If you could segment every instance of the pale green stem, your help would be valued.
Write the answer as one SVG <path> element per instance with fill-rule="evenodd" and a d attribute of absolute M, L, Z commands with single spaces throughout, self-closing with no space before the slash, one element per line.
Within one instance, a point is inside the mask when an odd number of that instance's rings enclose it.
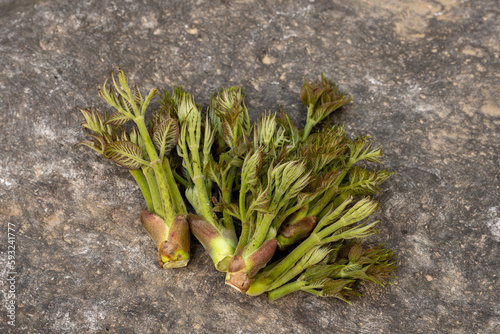
<path fill-rule="evenodd" d="M 156 214 L 161 217 L 163 217 L 165 212 L 163 205 L 163 203 L 158 186 L 156 179 L 154 175 L 154 172 L 152 168 L 148 166 L 143 166 L 143 172 L 147 181 L 149 188 L 151 192 L 153 208 L 151 212 Z"/>
<path fill-rule="evenodd" d="M 187 188 L 189 185 L 188 181 L 181 176 L 179 174 L 172 170 L 173 175 L 176 181 L 181 184 L 184 188 Z"/>
<path fill-rule="evenodd" d="M 146 126 L 143 115 L 134 119 L 140 134 L 143 140 L 148 154 L 151 160 L 150 164 L 154 171 L 162 200 L 163 204 L 164 212 L 164 220 L 166 224 L 170 227 L 171 221 L 172 223 L 176 215 L 175 211 L 170 209 L 173 205 L 171 196 L 168 187 L 162 166 L 161 162 L 159 158 Z"/>
<path fill-rule="evenodd" d="M 223 189 L 222 190 L 223 198 L 226 203 L 231 203 L 232 197 L 232 188 L 235 176 L 236 169 L 232 167 L 229 172 L 229 174 L 225 185 Z M 223 212 L 224 221 L 224 225 L 226 229 L 234 229 L 233 219 L 232 216 L 225 212 Z"/>
<path fill-rule="evenodd" d="M 177 184 L 169 163 L 168 159 L 165 158 L 162 163 L 164 174 L 166 178 L 167 183 L 172 199 L 175 210 L 178 214 L 187 215 L 187 209 Z"/>
<path fill-rule="evenodd" d="M 246 216 L 246 196 L 247 188 L 246 183 L 243 179 L 240 189 L 239 196 L 239 205 L 241 222 L 242 226 L 242 230 L 235 252 L 238 255 L 242 253 L 248 242 L 249 236 L 249 222 Z"/>
<path fill-rule="evenodd" d="M 261 246 L 264 242 L 267 236 L 269 230 L 275 217 L 275 214 L 263 214 L 260 223 L 257 224 L 257 228 L 252 238 L 253 240 L 245 247 L 244 256 L 251 254 Z"/>
<path fill-rule="evenodd" d="M 300 265 L 297 264 L 291 268 L 285 273 L 268 288 L 268 291 L 276 289 L 280 287 L 285 284 L 304 271 L 304 266 Z"/>
<path fill-rule="evenodd" d="M 275 265 L 273 269 L 262 274 L 257 274 L 256 279 L 250 287 L 247 293 L 252 296 L 259 295 L 267 291 L 269 287 L 278 279 L 288 271 L 291 267 L 295 265 L 302 256 L 313 247 L 322 243 L 316 234 L 312 232 L 312 234 L 277 264 Z"/>
<path fill-rule="evenodd" d="M 153 208 L 153 204 L 151 192 L 146 178 L 141 169 L 137 169 L 135 170 L 130 170 L 130 172 L 136 181 L 143 194 L 145 200 L 149 211 L 152 212 Z"/>
<path fill-rule="evenodd" d="M 281 287 L 271 291 L 268 293 L 268 297 L 270 301 L 272 301 L 282 297 L 286 295 L 296 291 L 299 290 L 305 286 L 305 283 L 301 281 L 298 280 L 282 286 Z"/>
<path fill-rule="evenodd" d="M 243 180 L 242 179 L 241 183 L 239 195 L 239 201 L 240 217 L 242 222 L 246 221 L 246 199 L 247 187 L 247 183 Z"/>
<path fill-rule="evenodd" d="M 216 228 L 220 231 L 220 224 L 217 219 L 213 211 L 206 187 L 205 178 L 202 172 L 201 166 L 201 162 L 198 149 L 194 147 L 190 147 L 192 160 L 193 172 L 194 172 L 193 181 L 195 184 L 202 212 L 204 218 L 209 222 Z"/>

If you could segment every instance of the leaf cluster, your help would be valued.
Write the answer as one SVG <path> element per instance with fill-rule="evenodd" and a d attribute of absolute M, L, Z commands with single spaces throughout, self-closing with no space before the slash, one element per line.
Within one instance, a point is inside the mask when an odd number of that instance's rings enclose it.
<path fill-rule="evenodd" d="M 393 277 L 392 274 L 396 267 L 393 257 L 395 256 L 391 250 L 382 249 L 383 245 L 372 247 L 363 251 L 361 242 L 356 242 L 344 243 L 340 242 L 332 249 L 329 254 L 316 264 L 310 265 L 298 279 L 299 282 L 303 283 L 301 290 L 317 295 L 325 297 L 336 297 L 348 303 L 351 303 L 345 298 L 351 296 L 362 296 L 352 289 L 356 282 L 362 280 L 379 284 L 384 287 L 388 279 Z"/>
<path fill-rule="evenodd" d="M 320 122 L 337 109 L 351 101 L 352 97 L 340 91 L 338 86 L 329 80 L 325 79 L 322 74 L 321 79 L 313 82 L 304 81 L 303 87 L 300 93 L 300 97 L 303 103 L 308 109 L 308 118 L 312 120 L 316 124 Z"/>
<path fill-rule="evenodd" d="M 101 97 L 115 110 L 109 114 L 106 110 L 103 114 L 95 108 L 80 109 L 86 121 L 81 125 L 87 133 L 89 140 L 82 141 L 77 144 L 86 146 L 102 154 L 106 158 L 110 159 L 122 167 L 131 170 L 135 170 L 147 165 L 156 158 L 163 160 L 177 144 L 179 133 L 178 121 L 170 115 L 165 109 L 155 110 L 149 123 L 148 132 L 156 150 L 156 155 L 152 158 L 146 147 L 145 140 L 135 124 L 131 125 L 127 123 L 140 119 L 144 119 L 148 106 L 158 91 L 155 87 L 143 98 L 136 84 L 132 90 L 129 86 L 128 79 L 120 68 L 117 82 L 112 72 L 111 77 L 112 82 L 108 85 L 109 77 L 99 91 Z"/>
<path fill-rule="evenodd" d="M 145 198 L 151 197 L 148 208 L 157 208 L 156 213 L 168 213 L 170 204 L 178 209 L 175 198 L 180 189 L 197 214 L 195 235 L 208 250 L 218 269 L 223 268 L 218 257 L 229 256 L 228 280 L 232 279 L 230 274 L 244 274 L 250 290 L 256 286 L 254 293 L 270 292 L 270 296 L 280 296 L 283 288 L 288 286 L 321 296 L 332 296 L 344 300 L 349 296 L 358 295 L 351 289 L 357 280 L 367 280 L 384 285 L 395 267 L 392 252 L 378 247 L 362 250 L 360 240 L 376 232 L 377 222 L 370 222 L 369 218 L 378 208 L 378 203 L 370 197 L 391 174 L 384 170 L 368 169 L 369 163 L 379 163 L 384 152 L 367 137 L 348 138 L 343 125 L 327 126 L 314 133 L 313 127 L 352 99 L 324 76 L 313 82 L 305 81 L 299 97 L 307 108 L 307 121 L 304 129 L 300 129 L 281 106 L 279 114 L 265 111 L 252 125 L 241 87 L 220 88 L 212 97 L 206 112 L 182 87 L 174 87 L 171 93 L 153 88 L 144 98 L 137 86 L 131 88 L 123 71 L 119 69 L 117 82 L 113 73 L 98 92 L 113 110 L 102 113 L 95 108 L 80 109 L 86 121 L 82 124 L 88 139 L 77 144 L 89 147 L 119 165 L 132 171 L 141 170 L 142 174 L 135 177 L 139 181 L 144 179 Z M 159 98 L 160 109 L 152 110 L 150 119 L 145 123 L 146 112 L 155 95 Z M 277 247 L 288 252 L 276 252 Z M 266 263 L 274 256 L 273 264 Z M 242 231 L 236 238 L 236 230 Z"/>

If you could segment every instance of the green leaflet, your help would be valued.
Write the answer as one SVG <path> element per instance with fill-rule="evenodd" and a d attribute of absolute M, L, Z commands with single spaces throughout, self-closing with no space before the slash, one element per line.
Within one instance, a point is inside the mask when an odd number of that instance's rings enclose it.
<path fill-rule="evenodd" d="M 179 136 L 179 127 L 177 123 L 174 119 L 170 118 L 162 121 L 153 131 L 153 141 L 156 148 L 159 152 L 159 158 L 162 159 L 164 155 L 169 153 L 177 144 Z"/>
<path fill-rule="evenodd" d="M 148 162 L 143 159 L 144 153 L 141 148 L 137 145 L 133 143 L 126 141 L 119 141 L 108 144 L 105 148 L 104 153 L 105 157 L 112 160 L 119 165 L 125 168 L 132 170 L 138 169 L 144 164 L 148 164 Z"/>
<path fill-rule="evenodd" d="M 129 116 L 125 115 L 124 115 L 118 111 L 115 111 L 114 113 L 110 115 L 106 121 L 106 124 L 110 124 L 116 126 L 121 126 L 125 124 L 132 119 Z"/>

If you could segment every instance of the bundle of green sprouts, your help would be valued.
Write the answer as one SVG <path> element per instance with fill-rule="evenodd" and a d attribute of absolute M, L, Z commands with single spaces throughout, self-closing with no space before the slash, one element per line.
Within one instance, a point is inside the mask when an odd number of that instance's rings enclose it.
<path fill-rule="evenodd" d="M 162 109 L 155 112 L 147 127 L 145 117 L 148 106 L 157 93 L 157 89 L 152 89 L 147 96 L 143 98 L 137 86 L 129 88 L 127 76 L 119 69 L 119 85 L 112 74 L 112 83 L 107 88 L 107 80 L 99 91 L 102 98 L 113 108 L 115 112 L 102 114 L 95 108 L 80 109 L 86 119 L 82 125 L 90 139 L 79 143 L 93 149 L 122 167 L 128 169 L 137 182 L 144 196 L 148 209 L 141 212 L 141 222 L 157 246 L 159 263 L 162 268 L 168 268 L 186 266 L 190 258 L 190 237 L 188 224 L 186 218 L 187 210 L 170 165 L 170 155 L 177 144 L 179 133 L 178 121 Z"/>
<path fill-rule="evenodd" d="M 369 197 L 391 174 L 383 170 L 369 170 L 359 164 L 378 163 L 383 152 L 365 137 L 347 138 L 343 126 L 326 127 L 313 134 L 313 129 L 333 112 L 350 101 L 351 97 L 339 91 L 338 87 L 324 78 L 310 83 L 305 81 L 300 96 L 307 109 L 307 118 L 305 128 L 300 130 L 282 108 L 280 114 L 266 113 L 252 125 L 240 87 L 222 88 L 213 95 L 206 113 L 190 94 L 175 86 L 171 94 L 152 89 L 144 99 L 136 85 L 130 89 L 126 75 L 119 69 L 119 83 L 111 74 L 112 82 L 108 87 L 106 81 L 99 93 L 115 111 L 103 115 L 94 108 L 81 109 L 85 119 L 83 125 L 90 139 L 79 143 L 88 146 L 131 172 L 142 192 L 148 208 L 141 211 L 141 222 L 157 246 L 160 266 L 166 268 L 185 266 L 189 260 L 189 228 L 211 257 L 216 269 L 226 273 L 226 284 L 250 296 L 269 292 L 269 299 L 275 299 L 297 290 L 301 290 L 321 296 L 332 296 L 347 301 L 345 297 L 359 295 L 351 289 L 358 280 L 366 280 L 384 285 L 395 269 L 392 252 L 378 246 L 362 251 L 360 240 L 376 232 L 377 221 L 371 222 L 369 217 L 379 208 L 377 202 Z M 150 120 L 146 122 L 145 117 L 148 106 L 156 94 L 159 98 L 159 108 L 152 111 Z"/>

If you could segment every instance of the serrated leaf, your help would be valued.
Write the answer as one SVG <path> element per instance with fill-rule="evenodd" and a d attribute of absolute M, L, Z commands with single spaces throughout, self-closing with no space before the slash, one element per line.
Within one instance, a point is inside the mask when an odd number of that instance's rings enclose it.
<path fill-rule="evenodd" d="M 108 144 L 105 148 L 104 153 L 105 157 L 112 160 L 119 165 L 123 167 L 131 170 L 138 169 L 147 162 L 143 160 L 144 154 L 143 150 L 137 145 L 131 142 L 123 141 L 119 141 Z"/>
<path fill-rule="evenodd" d="M 222 200 L 218 203 L 215 197 L 212 198 L 212 199 L 216 208 L 218 212 L 223 212 L 228 214 L 238 219 L 241 219 L 239 207 L 236 204 L 232 203 L 227 203 Z"/>
<path fill-rule="evenodd" d="M 102 138 L 103 138 L 105 143 L 108 144 L 112 142 L 113 142 L 117 141 L 112 134 L 104 133 L 103 132 Z"/>
<path fill-rule="evenodd" d="M 104 124 L 104 120 L 101 114 L 97 109 L 93 109 L 89 107 L 90 108 L 84 109 L 77 108 L 82 112 L 82 113 L 86 121 L 82 123 L 82 127 L 95 132 L 101 134 L 106 131 L 105 130 Z"/>
<path fill-rule="evenodd" d="M 138 141 L 138 137 L 139 137 L 137 132 L 135 128 L 136 127 L 132 127 L 129 132 L 130 142 L 137 144 L 139 144 Z"/>
<path fill-rule="evenodd" d="M 302 276 L 303 281 L 311 282 L 327 278 L 327 277 L 332 276 L 339 272 L 341 268 L 341 266 L 337 265 L 330 265 L 318 264 L 307 268 L 307 269 Z"/>
<path fill-rule="evenodd" d="M 361 243 L 358 243 L 351 248 L 348 254 L 348 257 L 349 261 L 353 263 L 358 261 L 361 257 L 362 253 L 362 250 Z"/>
<path fill-rule="evenodd" d="M 236 157 L 232 157 L 231 161 L 228 163 L 232 166 L 234 166 L 240 168 L 242 167 L 244 161 L 243 160 L 241 157 L 235 156 Z"/>
<path fill-rule="evenodd" d="M 270 199 L 268 197 L 268 190 L 267 188 L 265 189 L 261 189 L 258 194 L 254 197 L 252 195 L 252 198 L 250 202 L 250 205 L 247 211 L 247 216 L 249 216 L 255 211 L 263 213 L 267 213 L 268 212 L 267 207 L 269 203 Z"/>
<path fill-rule="evenodd" d="M 103 153 L 101 149 L 99 149 L 94 141 L 82 141 L 78 143 L 73 147 L 75 148 L 81 145 L 86 146 L 97 152 L 102 154 Z"/>
<path fill-rule="evenodd" d="M 137 86 L 138 85 L 134 85 L 134 96 L 133 94 L 134 101 L 138 107 L 142 107 L 141 106 L 143 102 L 143 99 L 141 94 Z"/>
<path fill-rule="evenodd" d="M 348 273 L 349 276 L 353 278 L 358 279 L 369 281 L 376 283 L 378 282 L 373 278 L 369 276 L 364 272 L 366 271 L 359 269 L 361 270 L 355 270 Z"/>
<path fill-rule="evenodd" d="M 323 288 L 323 292 L 325 296 L 334 296 L 338 298 L 337 294 L 341 293 L 344 289 L 348 288 L 348 286 L 352 283 L 356 281 L 352 279 L 337 279 L 335 280 L 328 280 L 325 284 Z"/>
<path fill-rule="evenodd" d="M 94 142 L 96 148 L 99 149 L 101 153 L 103 153 L 103 149 L 106 145 L 107 144 L 106 140 L 103 136 L 96 134 L 87 134 L 86 136 L 90 137 L 93 139 L 90 141 Z"/>
<path fill-rule="evenodd" d="M 128 135 L 126 130 L 123 128 L 119 128 L 121 129 L 121 133 L 118 133 L 117 136 L 117 141 L 130 141 L 130 139 Z"/>
<path fill-rule="evenodd" d="M 240 216 L 240 212 L 239 208 L 236 204 L 232 203 L 231 204 L 227 204 L 225 207 L 225 211 L 229 213 L 231 215 L 239 219 L 241 218 Z"/>
<path fill-rule="evenodd" d="M 203 149 L 202 147 L 203 153 L 203 170 L 205 169 L 211 158 L 212 146 L 214 142 L 215 136 L 215 134 L 211 126 L 208 115 L 206 115 L 206 117 L 204 127 L 205 132 L 204 130 Z"/>
<path fill-rule="evenodd" d="M 233 129 L 228 123 L 224 122 L 222 124 L 222 137 L 225 143 L 231 148 L 235 147 L 234 146 L 233 141 L 235 137 L 235 135 Z"/>
<path fill-rule="evenodd" d="M 142 103 L 141 114 L 144 115 L 148 106 L 151 101 L 155 96 L 158 90 L 158 88 L 153 88 L 146 97 L 143 104 Z"/>
<path fill-rule="evenodd" d="M 258 181 L 258 174 L 261 167 L 262 161 L 262 154 L 261 150 L 257 150 L 252 155 L 250 151 L 245 158 L 242 167 L 241 177 L 242 181 L 252 187 L 257 185 Z"/>
<path fill-rule="evenodd" d="M 172 95 L 171 98 L 172 104 L 175 109 L 178 109 L 179 105 L 181 102 L 182 98 L 185 93 L 181 86 L 174 86 L 172 91 Z"/>
<path fill-rule="evenodd" d="M 122 88 L 122 89 L 126 91 L 129 88 L 128 83 L 128 79 L 120 67 L 118 65 L 119 73 L 119 81 Z"/>
<path fill-rule="evenodd" d="M 106 89 L 109 78 L 109 76 L 105 81 L 101 89 L 98 90 L 102 98 L 110 105 L 118 109 L 118 105 L 116 101 L 116 96 L 113 89 L 113 85 L 111 82 L 109 89 L 109 93 L 107 89 Z"/>
<path fill-rule="evenodd" d="M 211 181 L 215 183 L 220 187 L 221 187 L 221 175 L 220 166 L 214 161 L 212 156 L 210 156 L 206 165 L 204 171 L 206 175 Z"/>
<path fill-rule="evenodd" d="M 127 123 L 127 122 L 132 119 L 128 116 L 124 115 L 118 111 L 115 111 L 114 113 L 109 116 L 105 123 L 106 124 L 110 124 L 116 126 L 121 126 Z"/>
<path fill-rule="evenodd" d="M 130 114 L 131 116 L 133 112 L 133 108 L 129 101 L 122 95 L 119 95 L 118 97 L 119 103 L 122 108 L 125 112 Z"/>
<path fill-rule="evenodd" d="M 164 158 L 164 155 L 169 153 L 177 144 L 179 136 L 179 127 L 177 123 L 174 119 L 166 119 L 159 124 L 154 130 L 153 135 L 153 141 L 156 148 L 160 153 L 160 159 Z"/>

